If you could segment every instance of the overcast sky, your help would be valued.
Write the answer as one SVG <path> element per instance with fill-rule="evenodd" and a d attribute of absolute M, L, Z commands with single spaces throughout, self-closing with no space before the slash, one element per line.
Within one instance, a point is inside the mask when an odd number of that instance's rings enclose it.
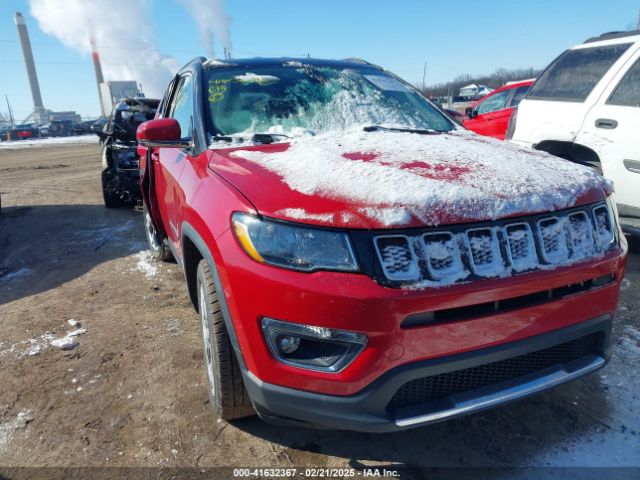
<path fill-rule="evenodd" d="M 226 10 L 232 21 L 230 26 L 233 55 L 237 57 L 260 56 L 310 56 L 332 58 L 361 57 L 385 67 L 414 83 L 422 82 L 423 62 L 427 61 L 427 84 L 446 81 L 462 73 L 480 74 L 489 73 L 498 68 L 543 67 L 565 49 L 603 32 L 624 29 L 637 22 L 640 0 L 489 1 L 365 0 L 324 0 L 320 2 L 297 0 L 226 0 Z M 65 46 L 56 38 L 45 34 L 31 15 L 28 0 L 1 0 L 0 6 L 0 111 L 6 112 L 5 94 L 9 97 L 15 116 L 21 120 L 32 111 L 32 103 L 13 16 L 17 10 L 24 14 L 31 38 L 45 107 L 54 110 L 75 110 L 85 116 L 95 116 L 100 112 L 90 55 Z M 151 41 L 160 53 L 174 58 L 180 65 L 206 52 L 196 25 L 186 9 L 178 0 L 148 0 L 150 17 L 135 20 L 151 27 Z M 94 0 L 58 0 L 56 10 L 71 9 L 76 2 L 90 2 Z M 219 41 L 215 46 L 217 56 L 223 56 Z M 120 48 L 125 62 L 128 51 Z"/>

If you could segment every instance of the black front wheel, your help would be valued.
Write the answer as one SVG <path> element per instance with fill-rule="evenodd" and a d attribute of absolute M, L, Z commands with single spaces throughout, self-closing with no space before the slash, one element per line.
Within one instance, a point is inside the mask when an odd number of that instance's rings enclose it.
<path fill-rule="evenodd" d="M 197 268 L 198 308 L 202 325 L 204 356 L 210 402 L 217 418 L 223 420 L 230 420 L 255 415 L 255 411 L 243 383 L 241 371 L 227 332 L 218 298 L 218 294 L 207 260 L 201 260 Z"/>
<path fill-rule="evenodd" d="M 106 208 L 111 209 L 124 207 L 125 203 L 117 191 L 117 179 L 111 169 L 107 169 L 102 172 L 101 178 L 103 199 Z"/>
<path fill-rule="evenodd" d="M 147 208 L 144 204 L 143 209 L 145 232 L 149 247 L 150 250 L 155 260 L 162 261 L 169 261 L 172 257 L 171 252 L 166 240 L 161 240 Z"/>

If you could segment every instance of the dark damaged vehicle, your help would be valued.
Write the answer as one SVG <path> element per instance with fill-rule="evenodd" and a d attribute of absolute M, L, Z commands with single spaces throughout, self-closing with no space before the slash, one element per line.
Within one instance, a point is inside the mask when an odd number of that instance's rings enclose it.
<path fill-rule="evenodd" d="M 97 133 L 103 145 L 101 178 L 104 203 L 107 208 L 116 208 L 136 204 L 140 199 L 140 191 L 139 160 L 136 150 L 136 128 L 142 123 L 153 118 L 159 103 L 158 99 L 134 98 L 126 98 L 119 101 L 115 106 L 103 130 Z"/>

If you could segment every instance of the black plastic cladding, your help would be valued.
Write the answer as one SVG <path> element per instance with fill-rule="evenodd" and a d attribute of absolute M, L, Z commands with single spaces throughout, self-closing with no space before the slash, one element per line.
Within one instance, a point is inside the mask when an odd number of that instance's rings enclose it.
<path fill-rule="evenodd" d="M 507 225 L 518 223 L 525 223 L 529 224 L 535 237 L 536 224 L 539 220 L 548 218 L 558 214 L 568 215 L 574 212 L 587 211 L 592 218 L 592 209 L 599 205 L 607 205 L 602 201 L 552 212 L 518 217 L 512 217 L 499 220 L 449 225 L 444 225 L 440 227 L 396 229 L 390 230 L 350 230 L 350 234 L 357 259 L 362 272 L 372 277 L 377 282 L 383 285 L 395 288 L 415 284 L 416 280 L 406 281 L 391 281 L 385 275 L 375 250 L 374 237 L 381 235 L 405 235 L 409 237 L 417 237 L 426 233 L 450 232 L 455 235 L 462 233 L 470 229 L 499 227 L 503 228 Z M 460 249 L 462 264 L 469 274 L 462 282 L 466 282 L 489 279 L 474 273 L 466 249 Z M 499 247 L 503 259 L 508 259 L 507 243 L 502 230 L 497 231 Z M 422 278 L 427 278 L 426 260 L 418 255 L 418 262 L 421 272 Z M 541 264 L 545 264 L 540 247 L 540 242 L 534 241 L 536 252 Z M 513 272 L 513 276 L 529 273 L 537 269 L 532 269 L 521 272 Z"/>

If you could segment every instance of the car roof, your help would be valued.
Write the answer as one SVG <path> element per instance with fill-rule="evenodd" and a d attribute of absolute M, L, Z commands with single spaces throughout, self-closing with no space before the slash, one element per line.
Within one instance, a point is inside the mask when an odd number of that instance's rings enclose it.
<path fill-rule="evenodd" d="M 483 97 L 477 100 L 476 103 L 481 103 L 479 102 L 483 100 L 490 96 L 494 95 L 503 91 L 518 88 L 524 86 L 529 86 L 534 84 L 536 79 L 528 79 L 507 84 L 494 90 L 490 93 Z"/>
<path fill-rule="evenodd" d="M 528 80 L 524 80 L 510 83 L 506 84 L 501 87 L 497 88 L 493 93 L 505 90 L 507 90 L 524 86 L 529 86 L 535 83 L 535 79 L 526 79 Z"/>
<path fill-rule="evenodd" d="M 382 70 L 382 68 L 378 66 L 361 59 L 353 58 L 338 60 L 298 57 L 284 57 L 276 58 L 254 57 L 256 58 L 236 59 L 211 59 L 201 58 L 200 60 L 205 68 L 240 68 L 263 67 L 279 67 L 286 66 L 290 67 L 309 66 L 323 67 L 346 68 L 357 66 L 366 66 Z"/>
<path fill-rule="evenodd" d="M 599 35 L 601 36 L 592 37 L 584 41 L 582 45 L 596 43 L 600 42 L 615 43 L 639 42 L 640 40 L 640 30 L 633 31 L 619 31 L 609 32 Z M 615 40 L 621 40 L 618 42 Z"/>

